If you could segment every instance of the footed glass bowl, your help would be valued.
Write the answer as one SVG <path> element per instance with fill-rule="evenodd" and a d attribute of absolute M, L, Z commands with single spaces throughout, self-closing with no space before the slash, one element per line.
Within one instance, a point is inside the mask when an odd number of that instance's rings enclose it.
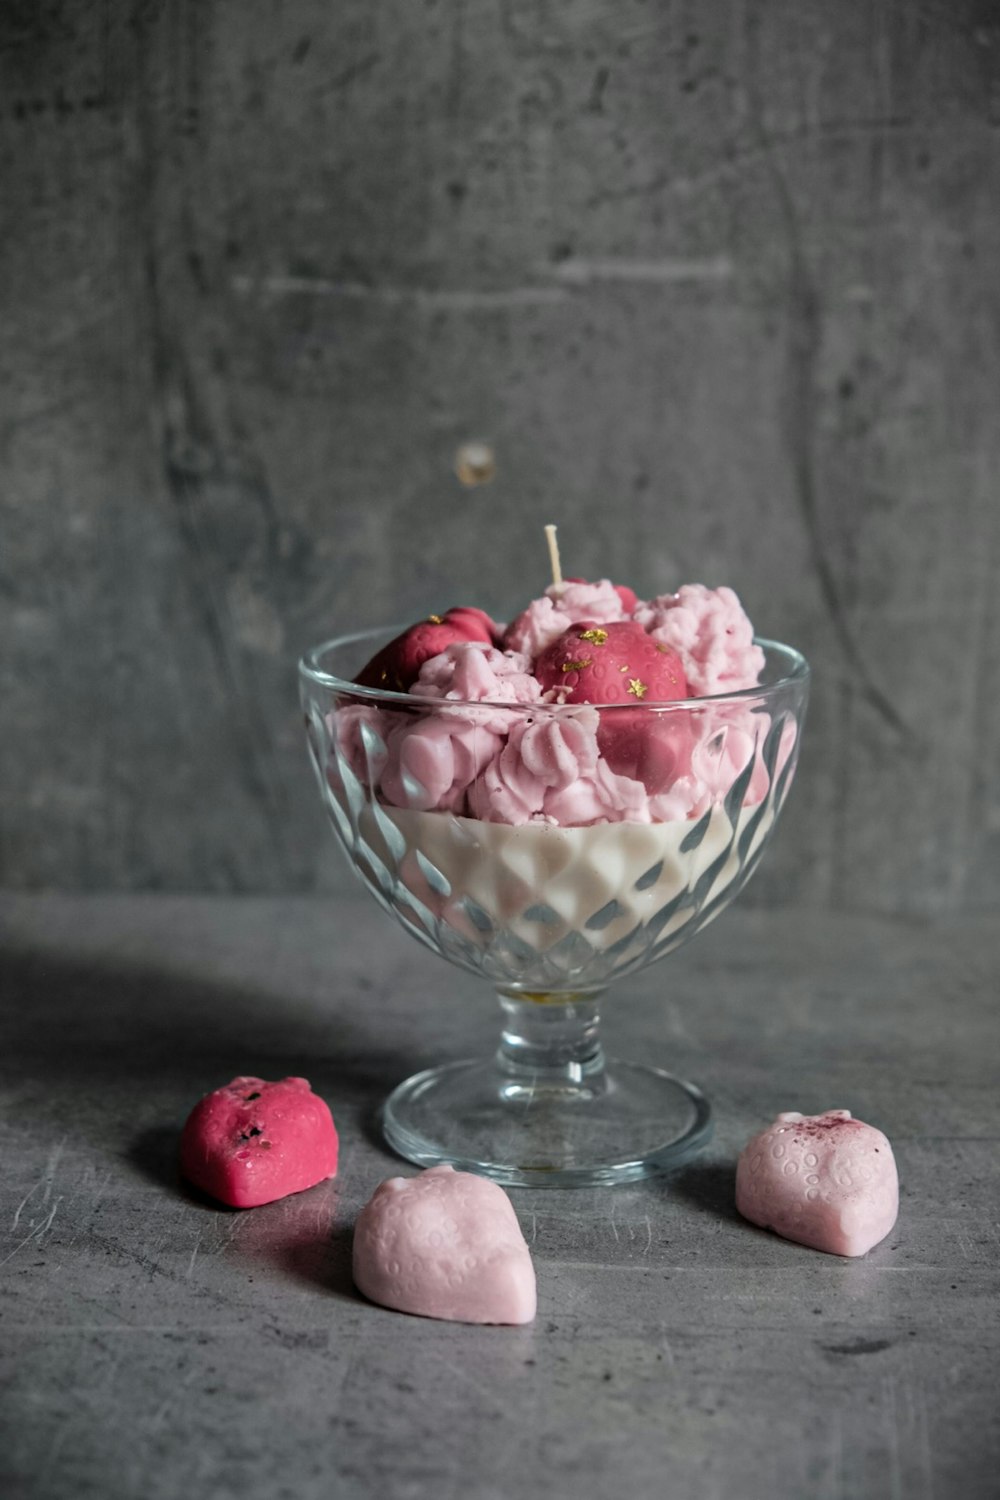
<path fill-rule="evenodd" d="M 599 1008 L 607 987 L 670 953 L 712 921 L 747 883 L 773 831 L 794 775 L 808 695 L 809 666 L 794 648 L 760 639 L 766 662 L 760 685 L 743 693 L 660 704 L 589 706 L 464 702 L 358 687 L 350 678 L 401 627 L 340 637 L 313 649 L 300 662 L 300 684 L 311 760 L 333 829 L 355 871 L 385 911 L 434 953 L 495 987 L 504 1016 L 499 1049 L 493 1058 L 444 1062 L 401 1083 L 383 1104 L 383 1132 L 396 1152 L 423 1167 L 446 1161 L 511 1186 L 590 1186 L 628 1181 L 677 1165 L 706 1143 L 711 1133 L 710 1105 L 698 1087 L 642 1062 L 606 1061 L 599 1039 Z M 595 734 L 617 773 L 593 762 Z M 593 822 L 601 798 L 614 821 Z M 501 811 L 522 821 L 491 821 Z"/>

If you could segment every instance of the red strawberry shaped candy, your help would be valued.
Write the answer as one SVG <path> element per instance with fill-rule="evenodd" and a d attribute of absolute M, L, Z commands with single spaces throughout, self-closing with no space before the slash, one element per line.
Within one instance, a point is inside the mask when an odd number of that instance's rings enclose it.
<path fill-rule="evenodd" d="M 667 791 L 676 781 L 690 772 L 692 753 L 698 740 L 688 713 L 647 714 L 626 708 L 609 708 L 602 713 L 597 737 L 599 749 L 614 773 L 641 781 L 651 796 Z"/>
<path fill-rule="evenodd" d="M 404 692 L 416 681 L 423 663 L 457 642 L 477 641 L 492 645 L 496 637 L 495 625 L 486 613 L 473 607 L 457 607 L 448 610 L 444 617 L 433 615 L 409 628 L 375 655 L 355 678 L 359 685 Z"/>
<path fill-rule="evenodd" d="M 672 649 L 652 639 L 638 623 L 627 621 L 600 625 L 586 622 L 573 627 L 541 654 L 534 669 L 543 688 L 564 692 L 566 702 L 606 705 L 667 702 L 687 698 L 687 684 L 679 656 Z M 599 748 L 613 771 L 642 781 L 651 795 L 663 791 L 685 771 L 690 758 L 690 732 L 681 715 L 656 715 L 621 708 L 602 713 L 598 736 Z"/>
<path fill-rule="evenodd" d="M 293 1076 L 273 1083 L 253 1077 L 238 1077 L 226 1086 L 206 1095 L 195 1107 L 182 1130 L 179 1165 L 185 1178 L 214 1198 L 238 1209 L 257 1206 L 305 1189 L 336 1174 L 339 1139 L 327 1104 L 312 1092 L 307 1080 Z"/>
<path fill-rule="evenodd" d="M 671 701 L 687 697 L 687 685 L 680 658 L 675 651 L 650 637 L 640 625 L 632 621 L 603 623 L 583 622 L 572 627 L 540 654 L 535 665 L 535 675 L 545 691 L 553 689 L 567 702 L 601 704 Z"/>

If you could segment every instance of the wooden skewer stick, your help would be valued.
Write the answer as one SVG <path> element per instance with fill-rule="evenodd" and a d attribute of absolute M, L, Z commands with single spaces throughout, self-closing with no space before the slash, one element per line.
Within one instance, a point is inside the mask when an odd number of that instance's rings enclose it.
<path fill-rule="evenodd" d="M 557 538 L 557 529 L 555 525 L 549 524 L 544 527 L 545 534 L 549 552 L 553 581 L 553 587 L 561 591 L 564 586 L 564 581 L 562 576 Z"/>

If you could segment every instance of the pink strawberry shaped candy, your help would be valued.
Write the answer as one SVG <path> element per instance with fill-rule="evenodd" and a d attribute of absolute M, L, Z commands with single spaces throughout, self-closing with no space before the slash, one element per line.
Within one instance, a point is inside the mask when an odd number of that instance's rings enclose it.
<path fill-rule="evenodd" d="M 369 661 L 355 679 L 359 685 L 406 692 L 416 680 L 423 663 L 457 642 L 474 641 L 493 644 L 498 632 L 487 613 L 472 607 L 457 607 L 448 610 L 444 617 L 433 615 L 413 625 L 383 648 Z"/>
<path fill-rule="evenodd" d="M 739 1158 L 736 1182 L 736 1207 L 745 1218 L 784 1237 L 819 1250 L 843 1256 L 861 1256 L 891 1232 L 898 1213 L 898 1177 L 890 1143 L 881 1131 L 854 1118 L 845 1110 L 831 1110 L 812 1117 L 787 1111 L 751 1140 Z"/>
<path fill-rule="evenodd" d="M 444 1164 L 410 1178 L 395 1177 L 380 1184 L 356 1221 L 353 1245 L 353 1277 L 358 1289 L 371 1300 L 393 1309 L 432 1318 L 483 1324 L 524 1324 L 532 1321 L 536 1311 L 536 1279 L 531 1257 L 509 1198 L 496 1183 Z"/>
<path fill-rule="evenodd" d="M 182 1175 L 209 1195 L 235 1208 L 248 1208 L 267 1203 L 312 1186 L 336 1174 L 339 1139 L 327 1104 L 312 1092 L 307 1079 L 291 1077 L 271 1083 L 255 1077 L 241 1077 L 205 1096 L 195 1107 L 182 1130 L 180 1160 Z"/>

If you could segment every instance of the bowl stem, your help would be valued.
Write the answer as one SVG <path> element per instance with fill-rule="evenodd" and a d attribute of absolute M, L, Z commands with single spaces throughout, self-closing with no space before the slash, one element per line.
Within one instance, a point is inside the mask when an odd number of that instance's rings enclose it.
<path fill-rule="evenodd" d="M 501 1075 L 501 1096 L 509 1101 L 557 1096 L 566 1103 L 575 1095 L 581 1100 L 597 1098 L 606 1089 L 605 1058 L 599 1035 L 599 1005 L 604 988 L 575 992 L 544 992 L 497 988 L 503 1015 L 503 1027 L 496 1061 Z"/>
<path fill-rule="evenodd" d="M 607 1070 L 599 1034 L 599 1003 L 604 990 L 541 992 L 499 987 L 503 1026 L 499 1050 L 486 1058 L 447 1063 L 417 1074 L 401 1083 L 383 1104 L 382 1121 L 387 1142 L 401 1155 L 423 1167 L 448 1162 L 461 1170 L 477 1172 L 512 1187 L 595 1187 L 636 1180 L 680 1165 L 705 1144 L 711 1133 L 710 1108 L 699 1088 L 647 1064 L 613 1060 Z"/>

